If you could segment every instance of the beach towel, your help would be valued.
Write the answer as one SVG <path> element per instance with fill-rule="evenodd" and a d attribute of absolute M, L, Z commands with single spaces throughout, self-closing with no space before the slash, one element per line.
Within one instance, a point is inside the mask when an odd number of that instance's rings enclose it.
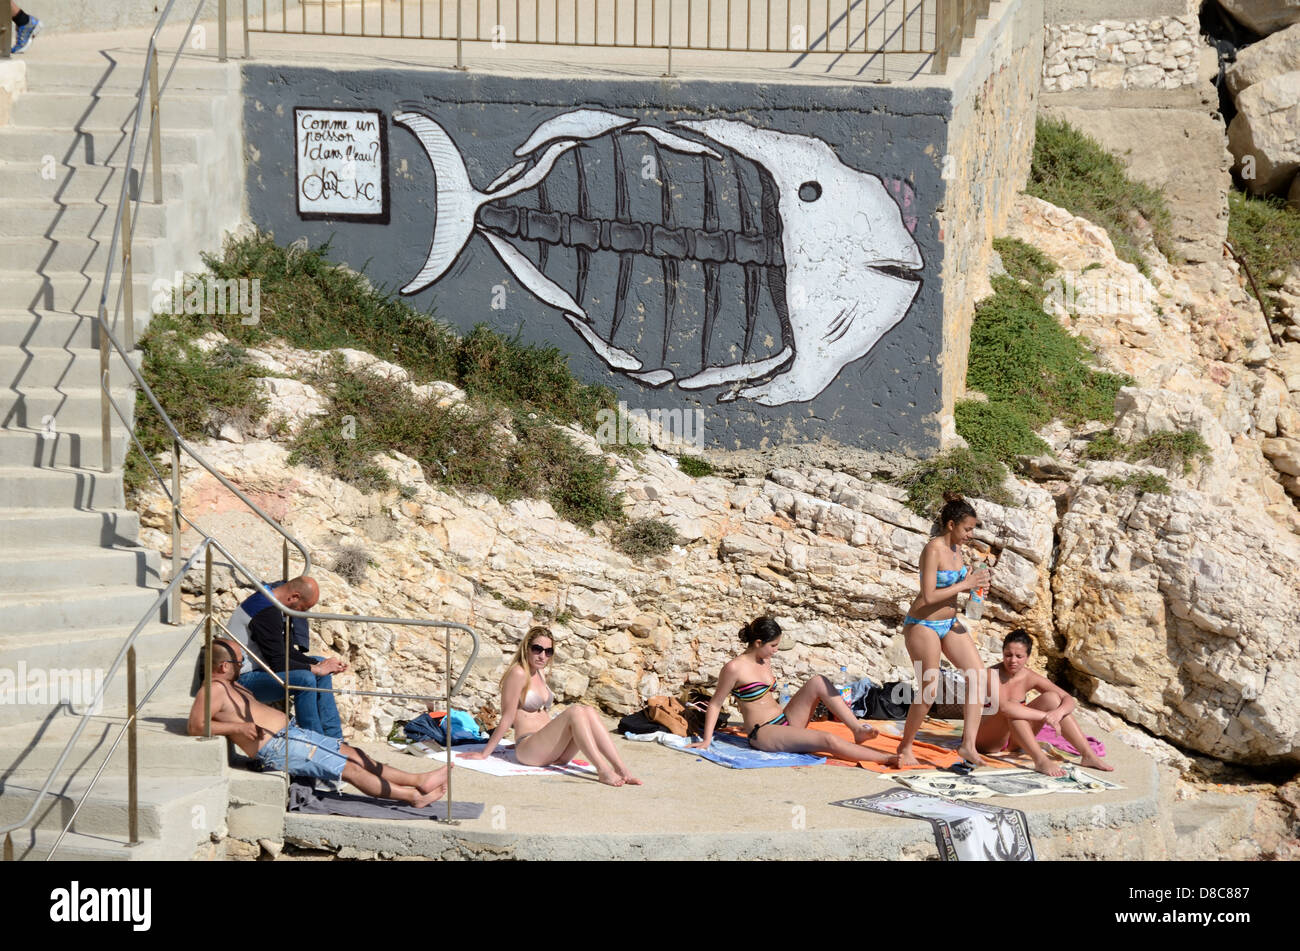
<path fill-rule="evenodd" d="M 924 770 L 945 768 L 961 761 L 961 755 L 936 744 L 921 742 L 918 738 L 913 745 L 913 751 L 922 765 L 914 767 L 892 767 L 877 763 L 849 761 L 827 756 L 826 763 L 830 765 L 854 767 L 858 766 L 878 773 L 894 773 L 920 769 Z M 871 722 L 881 732 L 878 736 L 859 745 L 888 754 L 896 753 L 901 736 L 892 736 L 881 728 L 890 725 L 892 721 Z M 833 734 L 852 743 L 852 734 L 849 727 L 837 721 L 810 722 L 807 728 Z"/>
<path fill-rule="evenodd" d="M 896 789 L 864 797 L 836 802 L 831 804 L 892 816 L 930 821 L 940 859 L 944 861 L 1035 861 L 1035 855 L 1029 835 L 1027 820 L 1022 811 L 985 803 L 957 802 L 907 790 Z"/>
<path fill-rule="evenodd" d="M 1080 752 L 1054 728 L 1049 725 L 1044 724 L 1037 733 L 1036 739 L 1040 742 L 1075 756 L 1081 756 Z M 1102 742 L 1091 736 L 1084 736 L 1093 753 L 1100 757 L 1105 757 L 1105 747 Z"/>
<path fill-rule="evenodd" d="M 419 808 L 403 802 L 358 795 L 317 791 L 313 784 L 293 781 L 289 790 L 288 811 L 309 814 L 321 814 L 361 818 L 446 820 L 447 816 L 447 804 L 441 801 Z M 475 819 L 482 815 L 484 803 L 455 801 L 451 808 L 451 819 Z"/>
<path fill-rule="evenodd" d="M 915 791 L 962 800 L 983 799 L 998 796 L 1027 796 L 1057 793 L 1087 794 L 1123 789 L 1118 783 L 1092 775 L 1073 765 L 1065 765 L 1065 776 L 1050 777 L 1032 770 L 1019 769 L 1003 770 L 977 770 L 964 776 L 945 773 L 896 775 L 891 778 Z"/>
<path fill-rule="evenodd" d="M 795 753 L 775 753 L 759 751 L 750 747 L 745 737 L 724 733 L 715 733 L 708 749 L 685 749 L 693 740 L 668 733 L 639 734 L 625 734 L 624 739 L 640 742 L 656 742 L 668 748 L 698 756 L 709 761 L 729 768 L 740 769 L 822 765 L 825 761 L 825 757 Z"/>
<path fill-rule="evenodd" d="M 496 776 L 551 775 L 596 776 L 598 772 L 588 762 L 575 759 L 564 765 L 537 767 L 521 764 L 516 760 L 512 741 L 502 741 L 493 752 L 492 756 L 485 760 L 466 760 L 463 754 L 482 751 L 487 744 L 473 744 L 453 748 L 452 755 L 455 768 L 470 770 Z"/>

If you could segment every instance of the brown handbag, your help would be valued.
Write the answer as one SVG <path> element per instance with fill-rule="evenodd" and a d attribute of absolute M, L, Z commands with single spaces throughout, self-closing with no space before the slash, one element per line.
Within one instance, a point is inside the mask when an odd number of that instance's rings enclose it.
<path fill-rule="evenodd" d="M 685 737 L 688 733 L 688 725 L 684 713 L 685 709 L 681 702 L 674 698 L 663 696 L 654 696 L 647 701 L 646 714 L 651 721 L 666 728 L 675 735 Z"/>

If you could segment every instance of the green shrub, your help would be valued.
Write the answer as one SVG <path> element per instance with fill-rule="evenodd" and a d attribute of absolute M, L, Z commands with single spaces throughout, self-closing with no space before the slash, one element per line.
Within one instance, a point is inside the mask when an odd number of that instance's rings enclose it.
<path fill-rule="evenodd" d="M 1022 415 L 1006 404 L 977 401 L 963 401 L 956 404 L 955 419 L 957 432 L 965 439 L 973 451 L 998 460 L 1010 466 L 1018 455 L 1036 456 L 1050 451 L 1048 445 L 1034 433 Z"/>
<path fill-rule="evenodd" d="M 1274 318 L 1279 304 L 1277 296 L 1289 269 L 1300 265 L 1300 213 L 1278 198 L 1254 198 L 1234 190 L 1230 194 L 1229 239 L 1237 252 L 1246 262 L 1265 299 L 1262 303 L 1270 320 Z M 1247 284 L 1253 297 L 1255 291 Z"/>
<path fill-rule="evenodd" d="M 678 457 L 678 467 L 683 473 L 696 478 L 708 476 L 714 473 L 714 467 L 700 457 L 682 455 Z"/>
<path fill-rule="evenodd" d="M 1078 215 L 1103 228 L 1109 233 L 1118 256 L 1149 275 L 1149 268 L 1141 250 L 1141 233 L 1132 213 L 1137 212 L 1150 226 L 1155 245 L 1170 261 L 1175 258 L 1172 240 L 1172 219 L 1163 195 L 1158 189 L 1132 180 L 1121 162 L 1098 142 L 1063 120 L 1039 118 L 1036 127 L 1036 140 L 1026 192 Z"/>
<path fill-rule="evenodd" d="M 1162 468 L 1171 469 L 1180 465 L 1184 475 L 1190 472 L 1192 460 L 1208 460 L 1211 456 L 1210 448 L 1198 432 L 1191 430 L 1179 432 L 1165 430 L 1152 433 L 1135 444 L 1127 444 L 1118 440 L 1111 430 L 1097 435 L 1083 452 L 1087 459 L 1102 460 L 1123 459 L 1130 462 L 1147 461 Z"/>
<path fill-rule="evenodd" d="M 547 498 L 560 516 L 587 528 L 598 520 L 619 520 L 622 512 L 622 497 L 612 489 L 613 470 L 600 458 L 587 455 L 550 422 L 472 401 L 440 408 L 435 399 L 415 400 L 406 385 L 370 372 L 348 372 L 338 358 L 326 367 L 316 382 L 330 398 L 332 412 L 311 422 L 293 442 L 290 463 L 311 465 L 367 491 L 390 487 L 391 479 L 372 460 L 376 454 L 397 450 L 419 462 L 427 481 L 490 494 L 504 502 L 523 497 Z M 514 435 L 515 442 L 509 446 L 505 430 Z M 352 417 L 346 431 L 343 418 Z"/>
<path fill-rule="evenodd" d="M 614 547 L 631 557 L 639 559 L 667 552 L 675 545 L 679 544 L 681 539 L 675 528 L 666 522 L 653 519 L 642 519 L 633 522 L 617 532 L 614 537 Z"/>
<path fill-rule="evenodd" d="M 966 449 L 955 449 L 925 461 L 891 480 L 907 490 L 909 507 L 922 517 L 936 518 L 943 504 L 943 493 L 956 492 L 968 497 L 982 498 L 1003 505 L 1012 504 L 1012 498 L 1003 485 L 1007 472 L 1002 463 L 992 457 Z"/>
<path fill-rule="evenodd" d="M 1086 420 L 1111 418 L 1118 389 L 1133 382 L 1129 377 L 1095 370 L 1092 355 L 1082 341 L 1070 335 L 1042 306 L 1044 281 L 1055 267 L 1035 249 L 1017 240 L 1003 239 L 994 242 L 1010 274 L 993 278 L 994 295 L 978 305 L 972 326 L 966 385 L 987 395 L 991 404 L 1001 404 L 1018 414 L 1032 430 L 1057 417 L 1073 425 Z"/>
<path fill-rule="evenodd" d="M 1127 488 L 1132 488 L 1139 494 L 1148 493 L 1168 495 L 1171 489 L 1167 479 L 1161 474 L 1145 472 L 1143 473 L 1134 473 L 1124 477 L 1113 476 L 1102 480 L 1102 483 L 1114 491 L 1121 491 Z"/>

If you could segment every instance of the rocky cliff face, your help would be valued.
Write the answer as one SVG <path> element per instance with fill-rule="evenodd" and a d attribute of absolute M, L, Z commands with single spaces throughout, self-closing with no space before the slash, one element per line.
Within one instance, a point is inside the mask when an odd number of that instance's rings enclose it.
<path fill-rule="evenodd" d="M 1009 628 L 1024 625 L 1039 641 L 1037 660 L 1070 677 L 1088 702 L 1183 748 L 1237 764 L 1288 763 L 1297 759 L 1300 601 L 1300 522 L 1291 493 L 1300 491 L 1300 404 L 1300 342 L 1273 346 L 1255 304 L 1237 286 L 1230 261 L 1179 269 L 1158 264 L 1150 280 L 1116 258 L 1105 232 L 1042 201 L 1021 198 L 1010 233 L 1042 249 L 1091 293 L 1069 297 L 1059 319 L 1092 342 L 1103 365 L 1135 379 L 1119 396 L 1116 437 L 1133 441 L 1160 430 L 1196 430 L 1212 452 L 1185 471 L 1082 459 L 1092 429 L 1044 431 L 1057 456 L 1039 466 L 1039 480 L 1009 483 L 1015 506 L 978 502 L 982 540 L 999 552 L 988 614 L 970 628 L 990 662 Z M 248 433 L 229 430 L 204 448 L 207 457 L 316 552 L 322 611 L 456 620 L 479 631 L 483 646 L 457 706 L 494 718 L 498 680 L 519 637 L 536 618 L 551 617 L 558 645 L 552 684 L 559 698 L 625 714 L 653 695 L 709 682 L 737 647 L 735 632 L 750 616 L 776 614 L 788 634 L 777 677 L 796 684 L 819 672 L 886 679 L 911 677 L 900 624 L 916 587 L 917 560 L 931 527 L 905 507 L 903 492 L 879 476 L 900 463 L 880 457 L 829 466 L 835 452 L 736 457 L 729 477 L 687 477 L 671 456 L 650 449 L 636 458 L 609 453 L 631 517 L 671 522 L 683 543 L 641 563 L 615 551 L 607 525 L 589 533 L 558 518 L 546 501 L 500 503 L 489 497 L 441 490 L 410 459 L 392 454 L 379 460 L 400 488 L 369 495 L 311 469 L 288 465 L 284 439 L 326 405 L 309 385 L 281 377 L 263 381 L 276 423 Z M 316 632 L 321 648 L 352 663 L 345 687 L 437 694 L 446 682 L 441 639 L 415 628 L 325 623 Z M 238 540 L 236 554 L 268 578 L 279 577 L 279 541 L 201 470 L 189 468 L 181 480 L 186 509 L 208 532 Z M 369 738 L 419 708 L 403 702 L 348 697 L 341 705 L 350 728 Z M 169 551 L 167 502 L 157 493 L 140 499 L 147 543 Z M 320 356 L 282 348 L 252 354 L 270 369 L 288 376 L 319 363 Z M 365 549 L 370 565 L 350 582 L 331 568 L 340 545 Z M 1122 485 L 1128 475 L 1163 474 L 1172 488 L 1167 496 Z M 229 572 L 220 572 L 221 607 L 228 610 L 245 595 Z M 400 369 L 354 352 L 347 360 L 405 379 Z M 602 452 L 589 435 L 574 430 L 570 436 L 592 453 Z M 462 666 L 469 645 L 453 639 L 453 667 Z M 432 384 L 441 399 L 462 399 L 454 387 Z M 1167 762 L 1186 759 L 1162 746 Z"/>

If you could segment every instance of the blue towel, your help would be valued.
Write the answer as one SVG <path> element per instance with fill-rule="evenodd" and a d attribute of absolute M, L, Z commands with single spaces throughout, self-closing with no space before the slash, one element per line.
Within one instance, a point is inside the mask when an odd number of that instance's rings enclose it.
<path fill-rule="evenodd" d="M 446 738 L 441 716 L 435 720 L 429 714 L 425 713 L 406 723 L 403 728 L 406 738 L 412 741 L 431 741 L 438 745 L 443 745 Z M 463 711 L 453 710 L 451 715 L 452 725 L 452 744 L 482 742 L 488 739 L 488 734 L 484 733 L 475 719 L 469 714 Z"/>
<path fill-rule="evenodd" d="M 712 762 L 731 768 L 741 769 L 822 765 L 827 760 L 823 757 L 806 754 L 779 752 L 765 752 L 751 748 L 745 738 L 728 734 L 715 734 L 709 747 L 705 750 L 684 750 L 689 753 L 694 753 Z"/>

